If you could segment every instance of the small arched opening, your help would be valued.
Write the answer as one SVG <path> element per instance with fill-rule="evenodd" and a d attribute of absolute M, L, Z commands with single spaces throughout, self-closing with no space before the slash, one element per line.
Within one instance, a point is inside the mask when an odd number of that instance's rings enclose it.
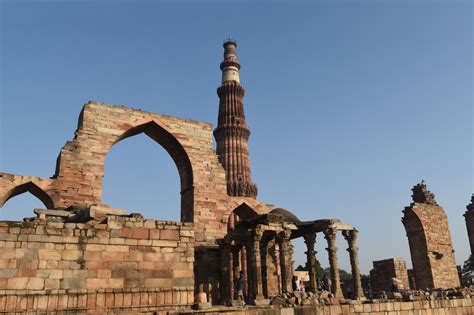
<path fill-rule="evenodd" d="M 10 189 L 8 193 L 0 200 L 0 208 L 2 208 L 0 215 L 0 219 L 5 220 L 20 220 L 26 217 L 33 216 L 33 208 L 40 207 L 44 207 L 48 209 L 54 209 L 54 204 L 50 196 L 42 189 L 30 181 L 16 186 Z M 22 194 L 22 196 L 7 204 L 8 201 Z M 41 203 L 37 201 L 41 201 Z M 43 206 L 41 206 L 42 202 Z"/>
<path fill-rule="evenodd" d="M 258 213 L 252 208 L 247 204 L 244 202 L 233 210 L 229 217 L 228 222 L 228 231 L 230 231 L 234 229 L 237 222 L 241 220 L 249 220 L 254 218 L 258 216 Z"/>

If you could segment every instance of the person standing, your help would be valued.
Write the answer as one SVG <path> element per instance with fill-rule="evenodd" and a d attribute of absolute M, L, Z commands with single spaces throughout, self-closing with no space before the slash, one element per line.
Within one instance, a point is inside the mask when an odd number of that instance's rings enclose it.
<path fill-rule="evenodd" d="M 398 278 L 397 280 L 396 275 L 393 275 L 393 277 L 391 279 L 390 291 L 393 292 L 398 292 L 399 287 Z"/>
<path fill-rule="evenodd" d="M 244 272 L 242 271 L 240 271 L 239 277 L 237 280 L 237 289 L 238 301 L 244 301 L 244 291 L 245 281 Z"/>

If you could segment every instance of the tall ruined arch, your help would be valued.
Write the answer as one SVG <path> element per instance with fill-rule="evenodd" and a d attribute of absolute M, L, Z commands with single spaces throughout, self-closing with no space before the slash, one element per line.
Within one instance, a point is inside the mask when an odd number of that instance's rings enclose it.
<path fill-rule="evenodd" d="M 186 222 L 193 222 L 194 212 L 193 187 L 193 173 L 191 163 L 187 153 L 177 139 L 170 133 L 158 124 L 156 121 L 153 120 L 148 122 L 140 124 L 129 129 L 117 138 L 108 149 L 107 152 L 116 144 L 123 140 L 143 133 L 162 146 L 167 152 L 173 160 L 177 168 L 180 177 L 181 211 L 181 221 Z"/>
<path fill-rule="evenodd" d="M 431 269 L 429 257 L 427 255 L 428 250 L 427 246 L 427 241 L 425 235 L 425 230 L 418 214 L 409 208 L 404 211 L 404 216 L 402 220 L 407 234 L 411 256 L 411 259 L 417 287 L 420 286 L 420 288 L 432 287 L 432 281 L 433 283 L 432 274 L 428 271 Z"/>

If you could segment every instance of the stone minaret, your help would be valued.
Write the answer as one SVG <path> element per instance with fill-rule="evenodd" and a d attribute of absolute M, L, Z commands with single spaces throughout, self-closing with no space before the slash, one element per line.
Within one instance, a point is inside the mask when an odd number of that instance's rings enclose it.
<path fill-rule="evenodd" d="M 216 139 L 217 146 L 216 150 L 220 161 L 226 171 L 227 191 L 230 196 L 252 197 L 255 198 L 257 194 L 257 186 L 251 181 L 251 176 L 248 145 L 248 141 L 251 131 L 247 128 L 244 111 L 243 99 L 245 91 L 243 87 L 240 83 L 239 73 L 240 65 L 236 55 L 236 49 L 237 45 L 235 41 L 230 38 L 224 42 L 224 60 L 220 63 L 220 68 L 222 72 L 222 85 L 216 90 L 220 100 L 219 105 L 218 125 L 214 131 L 214 135 Z"/>
<path fill-rule="evenodd" d="M 470 245 L 471 251 L 471 255 L 474 255 L 474 193 L 471 197 L 471 201 L 469 205 L 465 206 L 467 210 L 464 215 L 466 223 L 468 234 Z"/>

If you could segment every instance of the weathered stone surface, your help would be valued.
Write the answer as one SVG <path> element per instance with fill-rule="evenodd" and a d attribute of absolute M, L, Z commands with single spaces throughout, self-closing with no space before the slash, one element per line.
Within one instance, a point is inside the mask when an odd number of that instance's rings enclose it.
<path fill-rule="evenodd" d="M 391 282 L 392 277 L 395 276 L 398 281 L 398 288 L 401 290 L 410 288 L 409 284 L 408 277 L 405 260 L 398 258 L 393 258 L 389 259 L 381 260 L 377 261 L 373 261 L 373 268 L 370 272 L 370 278 L 371 288 L 373 292 L 386 291 L 390 290 Z"/>
<path fill-rule="evenodd" d="M 412 188 L 414 202 L 403 210 L 404 216 L 402 220 L 406 230 L 409 242 L 412 262 L 415 276 L 415 280 L 417 288 L 449 288 L 458 287 L 460 283 L 456 265 L 450 231 L 446 214 L 441 206 L 437 204 L 432 193 L 428 191 L 423 181 Z"/>
<path fill-rule="evenodd" d="M 113 219 L 114 225 L 109 229 L 107 222 L 94 225 L 74 224 L 58 224 L 47 221 L 39 221 L 34 224 L 34 234 L 28 236 L 42 236 L 28 241 L 29 248 L 22 248 L 22 242 L 18 241 L 11 247 L 0 249 L 0 266 L 6 266 L 0 269 L 0 299 L 2 299 L 2 290 L 10 290 L 24 295 L 34 291 L 42 299 L 45 310 L 64 309 L 80 302 L 80 297 L 73 298 L 72 293 L 62 296 L 65 300 L 66 306 L 56 302 L 49 304 L 47 290 L 67 290 L 67 292 L 89 292 L 100 290 L 124 290 L 124 288 L 135 288 L 140 295 L 146 295 L 147 302 L 156 298 L 148 290 L 167 290 L 171 296 L 180 296 L 179 302 L 189 306 L 193 301 L 194 281 L 193 263 L 194 249 L 194 238 L 188 236 L 194 233 L 186 233 L 182 237 L 180 232 L 192 231 L 194 226 L 184 223 L 168 223 L 153 221 L 148 222 L 147 227 L 130 228 L 126 236 L 110 237 L 112 231 L 122 231 L 129 222 L 143 223 L 143 219 L 122 217 Z M 148 239 L 148 245 L 135 246 L 123 245 L 130 237 L 150 238 L 152 231 L 158 231 L 155 236 L 163 234 L 167 239 Z M 11 227 L 6 226 L 0 231 L 0 235 L 9 235 L 12 228 L 14 232 L 19 228 L 26 231 L 30 223 L 24 222 Z M 58 230 L 62 236 L 65 230 L 71 230 L 67 234 L 80 236 L 65 243 L 62 237 L 57 240 Z M 23 300 L 12 303 L 12 309 L 26 310 Z M 97 296 L 97 300 L 91 308 L 99 307 L 103 297 Z M 122 239 L 121 245 L 109 244 L 111 239 Z M 107 306 L 116 307 L 115 300 L 112 295 Z M 93 235 L 102 235 L 102 237 L 82 237 L 89 232 Z M 153 253 L 154 257 L 145 257 Z M 162 251 L 166 249 L 173 249 L 170 251 Z M 172 300 L 168 304 L 177 302 Z M 169 238 L 176 239 L 172 242 Z M 188 294 L 191 298 L 188 302 Z"/>

